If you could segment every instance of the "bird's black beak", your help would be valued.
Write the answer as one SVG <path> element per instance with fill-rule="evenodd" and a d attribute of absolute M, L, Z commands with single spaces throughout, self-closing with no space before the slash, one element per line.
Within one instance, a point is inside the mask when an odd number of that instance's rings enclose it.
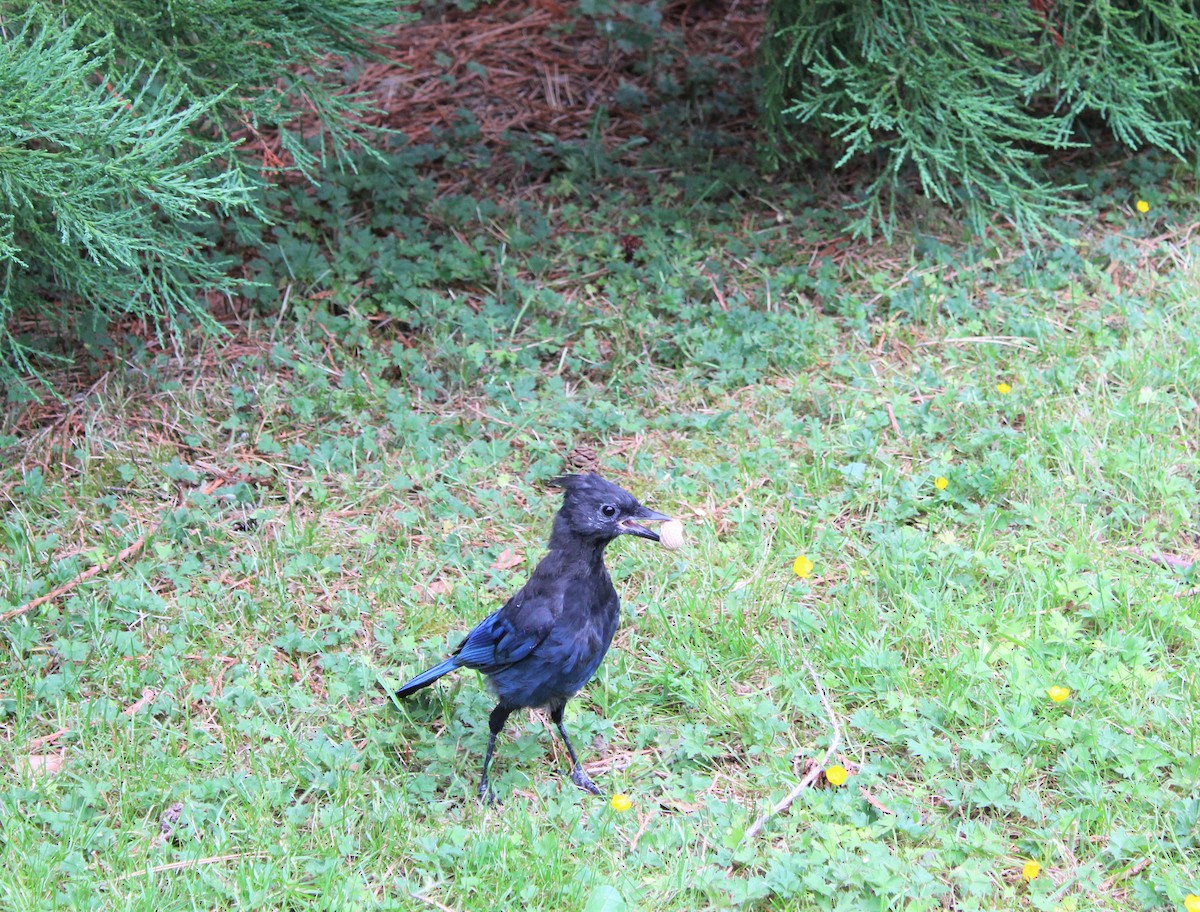
<path fill-rule="evenodd" d="M 622 534 L 631 534 L 657 542 L 661 539 L 658 533 L 642 525 L 643 522 L 662 522 L 670 520 L 670 517 L 646 507 L 642 506 L 636 514 L 621 519 L 617 524 L 618 531 Z"/>

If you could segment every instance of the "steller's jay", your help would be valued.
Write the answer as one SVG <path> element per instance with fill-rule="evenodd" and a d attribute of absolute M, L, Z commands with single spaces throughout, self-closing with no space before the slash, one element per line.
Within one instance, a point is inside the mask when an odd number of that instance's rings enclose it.
<path fill-rule="evenodd" d="M 582 768 L 563 723 L 564 706 L 594 675 L 609 647 L 619 623 L 619 598 L 603 560 L 605 546 L 622 533 L 659 541 L 659 535 L 641 524 L 669 520 L 667 516 L 641 505 L 630 493 L 595 474 L 561 476 L 551 483 L 564 489 L 563 503 L 554 520 L 548 551 L 523 587 L 500 608 L 476 625 L 448 659 L 411 679 L 396 692 L 404 698 L 457 668 L 474 668 L 483 674 L 498 701 L 489 718 L 490 733 L 478 793 L 483 801 L 494 800 L 487 775 L 497 739 L 509 716 L 520 707 L 546 707 L 562 738 L 572 762 L 571 779 L 580 788 L 597 795 L 602 794 Z"/>

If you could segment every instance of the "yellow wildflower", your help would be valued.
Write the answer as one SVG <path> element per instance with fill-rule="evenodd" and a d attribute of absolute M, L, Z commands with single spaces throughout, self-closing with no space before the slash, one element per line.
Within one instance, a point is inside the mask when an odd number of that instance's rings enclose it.
<path fill-rule="evenodd" d="M 934 481 L 935 488 L 939 490 L 944 490 L 948 487 L 949 483 L 948 479 L 939 475 Z"/>
<path fill-rule="evenodd" d="M 610 805 L 613 810 L 620 812 L 628 811 L 632 806 L 632 802 L 628 795 L 622 793 L 618 793 L 613 795 L 610 801 Z"/>
<path fill-rule="evenodd" d="M 996 387 L 997 391 L 1001 394 L 1007 394 L 1011 392 L 1012 387 L 1006 382 L 1001 382 Z"/>
<path fill-rule="evenodd" d="M 796 558 L 793 564 L 793 570 L 795 575 L 803 579 L 810 576 L 814 568 L 814 564 L 807 556 L 802 554 Z"/>
<path fill-rule="evenodd" d="M 1022 877 L 1026 882 L 1030 882 L 1038 877 L 1041 869 L 1040 864 L 1036 861 L 1031 860 L 1025 862 L 1022 868 Z"/>
<path fill-rule="evenodd" d="M 1150 208 L 1150 204 L 1146 200 L 1139 199 L 1136 203 L 1136 208 L 1138 212 L 1144 214 L 1149 212 Z"/>
<path fill-rule="evenodd" d="M 1053 702 L 1060 703 L 1070 698 L 1071 692 L 1069 688 L 1061 685 L 1050 686 L 1047 692 L 1049 697 Z"/>
<path fill-rule="evenodd" d="M 1184 907 L 1187 912 L 1200 912 L 1200 896 L 1194 894 L 1190 894 L 1184 898 Z"/>
<path fill-rule="evenodd" d="M 845 767 L 839 764 L 834 764 L 825 771 L 825 778 L 834 786 L 842 786 L 847 780 L 848 776 L 848 772 Z"/>

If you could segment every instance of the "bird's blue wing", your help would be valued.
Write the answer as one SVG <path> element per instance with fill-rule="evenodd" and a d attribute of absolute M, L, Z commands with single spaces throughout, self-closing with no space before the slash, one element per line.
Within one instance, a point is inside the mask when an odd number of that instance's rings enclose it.
<path fill-rule="evenodd" d="M 530 654 L 545 637 L 550 628 L 549 623 L 537 623 L 538 617 L 522 612 L 510 601 L 504 607 L 483 620 L 467 636 L 455 652 L 455 658 L 460 665 L 478 670 L 485 674 L 491 674 L 522 660 Z M 521 618 L 520 625 L 512 620 L 514 615 Z"/>

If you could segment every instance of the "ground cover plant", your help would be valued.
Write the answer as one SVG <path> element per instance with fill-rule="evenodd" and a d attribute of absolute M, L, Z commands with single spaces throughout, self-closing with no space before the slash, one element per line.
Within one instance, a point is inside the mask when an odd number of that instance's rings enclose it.
<path fill-rule="evenodd" d="M 1155 156 L 1085 170 L 1090 218 L 1062 224 L 1075 243 L 1029 248 L 1001 235 L 974 242 L 949 222 L 872 245 L 849 239 L 838 185 L 764 178 L 722 146 L 693 143 L 711 111 L 687 103 L 642 144 L 532 142 L 498 153 L 469 117 L 322 184 L 278 190 L 287 218 L 244 254 L 252 286 L 224 318 L 230 333 L 181 353 L 146 340 L 75 383 L 72 395 L 9 414 L 3 432 L 4 541 L 0 549 L 0 895 L 4 909 L 698 909 L 1181 909 L 1200 891 L 1197 518 L 1200 358 L 1193 183 Z M 688 544 L 677 553 L 619 541 L 608 552 L 625 617 L 601 673 L 567 711 L 589 774 L 614 800 L 583 795 L 563 775 L 565 756 L 541 716 L 513 716 L 491 772 L 500 808 L 473 800 L 491 698 L 466 674 L 400 706 L 385 691 L 440 656 L 521 581 L 540 555 L 558 497 L 544 482 L 565 469 L 596 469 L 687 524 Z M 822 776 L 750 833 L 834 746 Z"/>

